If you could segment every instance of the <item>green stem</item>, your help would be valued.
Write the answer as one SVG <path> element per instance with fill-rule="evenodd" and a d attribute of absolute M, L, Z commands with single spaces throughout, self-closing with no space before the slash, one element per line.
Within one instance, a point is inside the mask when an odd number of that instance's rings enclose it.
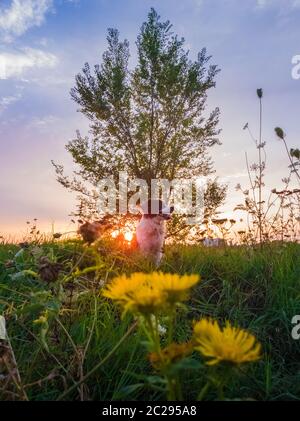
<path fill-rule="evenodd" d="M 107 361 L 117 350 L 120 346 L 127 338 L 137 326 L 137 322 L 134 322 L 128 330 L 119 341 L 112 350 L 108 353 L 106 357 L 97 364 L 95 365 L 93 369 L 88 372 L 82 379 L 73 385 L 63 393 L 57 398 L 57 401 L 61 400 L 64 398 L 71 392 L 83 383 Z"/>
<path fill-rule="evenodd" d="M 263 234 L 262 229 L 262 173 L 263 175 L 262 166 L 261 150 L 262 138 L 262 101 L 260 97 L 260 117 L 259 138 L 259 166 L 259 213 L 258 217 L 259 221 L 259 233 L 260 247 L 262 247 Z"/>
<path fill-rule="evenodd" d="M 183 397 L 181 384 L 179 379 L 178 377 L 175 379 L 176 383 L 176 396 L 177 396 L 179 401 L 183 401 Z"/>
<path fill-rule="evenodd" d="M 176 391 L 175 393 L 176 387 L 176 383 L 174 379 L 175 378 L 169 377 L 171 376 L 166 375 L 167 383 L 168 383 L 168 387 L 167 400 L 170 401 L 176 401 Z"/>
<path fill-rule="evenodd" d="M 225 396 L 224 395 L 224 384 L 222 381 L 218 387 L 218 396 L 220 401 L 224 401 Z"/>
<path fill-rule="evenodd" d="M 206 395 L 210 387 L 210 383 L 208 380 L 207 382 L 201 390 L 198 395 L 197 400 L 198 401 L 202 401 L 203 399 Z"/>
<path fill-rule="evenodd" d="M 152 339 L 152 342 L 154 346 L 155 351 L 161 356 L 161 349 L 160 340 L 158 332 L 158 325 L 156 316 L 151 316 L 154 317 L 155 317 L 155 329 L 153 325 L 153 320 L 150 315 L 148 318 L 148 315 L 145 319 L 149 328 L 149 332 Z"/>
<path fill-rule="evenodd" d="M 173 339 L 174 326 L 175 318 L 175 311 L 173 308 L 170 312 L 169 322 L 168 335 L 168 345 L 170 345 Z"/>
<path fill-rule="evenodd" d="M 162 364 L 161 371 L 162 375 L 163 375 L 167 382 L 167 401 L 176 401 L 176 382 L 173 376 L 170 376 L 167 371 L 167 367 L 164 366 L 164 359 L 162 353 L 159 334 L 158 331 L 158 321 L 156 316 L 150 316 L 145 318 L 149 331 L 149 335 L 152 340 L 152 343 L 155 351 L 159 356 Z M 152 319 L 155 317 L 155 320 Z"/>

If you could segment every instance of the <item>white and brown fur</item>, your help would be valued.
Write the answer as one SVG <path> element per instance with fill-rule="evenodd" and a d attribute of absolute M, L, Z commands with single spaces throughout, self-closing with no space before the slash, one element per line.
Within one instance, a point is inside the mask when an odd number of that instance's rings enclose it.
<path fill-rule="evenodd" d="M 163 255 L 163 249 L 165 237 L 165 221 L 169 220 L 174 209 L 175 208 L 165 206 L 161 200 L 157 201 L 148 200 L 148 201 L 142 204 L 139 208 L 142 214 L 142 217 L 136 229 L 136 237 L 138 246 L 141 252 L 155 263 L 157 267 L 159 265 Z M 157 209 L 154 209 L 156 204 Z"/>

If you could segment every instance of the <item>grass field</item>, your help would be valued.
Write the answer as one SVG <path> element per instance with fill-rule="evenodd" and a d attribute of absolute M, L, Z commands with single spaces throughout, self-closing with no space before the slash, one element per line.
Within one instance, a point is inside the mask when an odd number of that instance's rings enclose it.
<path fill-rule="evenodd" d="M 120 308 L 100 294 L 103 285 L 120 273 L 149 272 L 153 270 L 150 264 L 130 250 L 121 253 L 111 242 L 88 247 L 76 240 L 66 242 L 44 243 L 23 248 L 13 245 L 0 245 L 0 312 L 5 318 L 11 346 L 6 359 L 3 345 L 0 361 L 0 399 L 53 400 L 59 399 L 74 400 L 155 400 L 166 399 L 166 386 L 164 381 L 151 365 L 147 356 L 144 334 L 129 313 L 122 318 Z M 246 365 L 227 381 L 224 388 L 225 399 L 284 400 L 300 400 L 300 342 L 291 338 L 292 317 L 300 313 L 300 245 L 291 243 L 283 244 L 278 243 L 264 246 L 263 250 L 245 247 L 204 248 L 200 246 L 168 246 L 160 271 L 180 274 L 195 273 L 201 275 L 201 282 L 194 288 L 186 307 L 177 310 L 174 340 L 179 343 L 190 339 L 193 321 L 209 315 L 222 323 L 226 320 L 253 333 L 262 344 L 263 356 L 261 360 Z M 200 354 L 195 352 L 176 367 L 183 399 L 192 400 L 199 398 L 199 393 L 205 386 L 208 368 Z M 214 387 L 205 390 L 201 398 L 207 400 L 220 399 Z M 47 266 L 47 262 L 57 263 L 55 275 Z M 14 353 L 17 369 L 11 361 L 11 349 Z M 51 276 L 57 280 L 51 283 Z M 159 322 L 164 325 L 163 317 Z"/>

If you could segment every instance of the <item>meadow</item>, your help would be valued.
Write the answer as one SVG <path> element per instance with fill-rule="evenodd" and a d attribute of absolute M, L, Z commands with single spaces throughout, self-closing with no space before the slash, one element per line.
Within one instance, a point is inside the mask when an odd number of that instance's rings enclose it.
<path fill-rule="evenodd" d="M 164 400 L 169 397 L 166 379 L 149 356 L 149 341 L 137 317 L 128 312 L 124 315 L 117 304 L 101 293 L 113 278 L 121 274 L 129 275 L 136 272 L 150 273 L 155 269 L 134 250 L 119 248 L 114 240 L 97 242 L 89 247 L 76 239 L 17 245 L 0 244 L 0 313 L 5 317 L 8 339 L 0 342 L 1 400 Z M 300 314 L 300 244 L 274 242 L 255 247 L 241 246 L 209 248 L 198 245 L 166 245 L 165 256 L 159 270 L 171 274 L 198 274 L 202 279 L 193 288 L 186 303 L 177 307 L 172 336 L 175 344 L 189 343 L 194 321 L 210 317 L 222 325 L 227 321 L 252 333 L 262 345 L 261 359 L 234 367 L 234 375 L 225 375 L 221 395 L 217 379 L 218 366 L 208 366 L 205 358 L 196 350 L 172 363 L 171 368 L 180 389 L 175 399 L 194 400 L 300 400 L 300 342 L 291 337 L 293 315 Z M 158 316 L 162 348 L 169 340 L 168 322 L 163 316 Z"/>
<path fill-rule="evenodd" d="M 3 189 L 1 194 L 0 271 L 0 401 L 236 401 L 300 401 L 300 149 L 295 145 L 299 129 L 293 111 L 299 109 L 299 101 L 289 68 L 286 49 L 295 55 L 299 29 L 296 1 L 284 8 L 280 1 L 218 2 L 189 1 L 184 6 L 160 5 L 162 16 L 146 2 L 102 2 L 15 0 L 0 7 L 0 36 L 5 45 L 0 52 L 0 80 L 6 86 L 0 99 L 1 134 L 6 141 L 1 148 Z M 32 214 L 39 217 L 27 222 L 27 234 L 21 238 L 20 222 Z M 49 236 L 36 226 L 39 218 L 43 224 L 53 221 Z M 66 101 L 66 90 L 81 116 L 77 119 Z M 68 210 L 70 202 L 60 189 L 75 195 L 76 207 Z M 155 210 L 149 208 L 149 198 L 165 201 Z M 178 35 L 166 15 L 168 11 L 178 26 Z M 255 79 L 267 87 L 253 90 Z M 269 59 L 272 55 L 277 56 L 270 73 Z M 55 177 L 60 186 L 53 187 L 51 178 Z M 251 98 L 257 102 L 257 111 L 251 106 Z M 54 176 L 48 175 L 50 159 Z M 160 263 L 163 243 L 165 255 Z M 144 12 L 145 21 L 137 24 Z M 107 24 L 106 42 L 103 29 Z M 66 221 L 66 211 L 72 219 Z"/>

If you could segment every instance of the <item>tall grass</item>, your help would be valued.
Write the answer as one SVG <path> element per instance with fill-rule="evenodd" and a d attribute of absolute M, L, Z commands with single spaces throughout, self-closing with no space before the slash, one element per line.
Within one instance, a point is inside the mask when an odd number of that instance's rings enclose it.
<path fill-rule="evenodd" d="M 135 322 L 131 316 L 121 317 L 121 311 L 99 293 L 106 282 L 119 273 L 129 273 L 139 271 L 149 272 L 154 269 L 135 252 L 122 252 L 110 244 L 99 244 L 87 248 L 77 241 L 40 244 L 38 251 L 32 246 L 24 250 L 21 256 L 14 257 L 19 250 L 18 246 L 0 245 L 0 312 L 7 319 L 7 328 L 24 390 L 29 400 L 55 400 L 63 395 L 63 399 L 92 400 L 136 399 L 153 400 L 165 399 L 164 386 L 146 358 L 143 333 L 134 327 L 122 342 L 123 337 Z M 300 245 L 292 243 L 272 243 L 260 249 L 243 246 L 212 249 L 199 246 L 169 246 L 161 268 L 163 272 L 180 273 L 199 273 L 202 280 L 195 289 L 186 308 L 179 312 L 176 327 L 176 341 L 183 342 L 191 337 L 191 322 L 205 316 L 211 316 L 222 322 L 228 320 L 253 332 L 263 345 L 263 359 L 242 372 L 240 376 L 227 385 L 227 399 L 283 400 L 300 398 L 300 343 L 291 337 L 291 319 L 296 314 L 300 314 Z M 196 399 L 197 393 L 204 385 L 204 362 L 195 354 L 194 359 L 199 360 L 199 370 L 186 369 L 182 380 L 184 399 Z M 63 268 L 56 282 L 47 284 L 38 277 L 23 271 L 29 269 L 38 274 L 39 261 L 35 254 L 46 255 L 54 261 L 62 264 Z M 11 381 L 6 384 L 0 380 L 0 399 L 22 399 L 19 387 Z M 40 323 L 34 323 L 46 310 L 49 316 L 48 327 Z M 217 399 L 216 393 L 211 389 L 205 399 Z M 73 390 L 64 395 L 75 384 Z"/>

